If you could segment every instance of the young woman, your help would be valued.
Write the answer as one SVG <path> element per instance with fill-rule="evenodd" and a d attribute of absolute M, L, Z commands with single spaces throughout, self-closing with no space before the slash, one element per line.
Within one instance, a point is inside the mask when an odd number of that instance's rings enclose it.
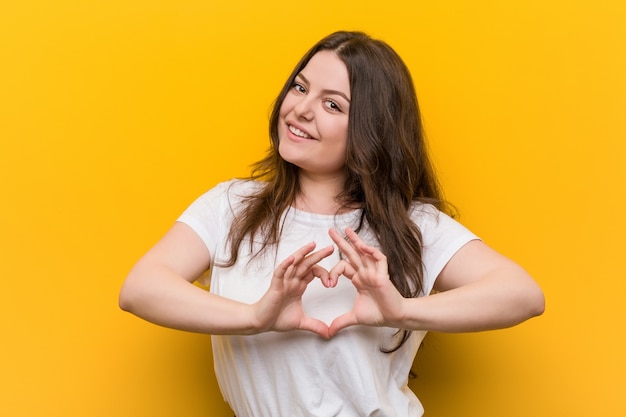
<path fill-rule="evenodd" d="M 513 326 L 544 311 L 543 291 L 521 267 L 496 252 L 443 212 L 444 205 L 427 155 L 414 88 L 407 67 L 388 45 L 358 32 L 337 32 L 321 40 L 301 59 L 278 96 L 270 122 L 271 148 L 266 158 L 258 162 L 251 178 L 221 183 L 194 202 L 167 233 L 132 269 L 120 293 L 120 307 L 152 322 L 179 329 L 212 334 L 215 370 L 223 395 L 238 416 L 422 416 L 423 408 L 407 385 L 409 370 L 426 331 L 469 332 Z M 210 292 L 191 284 L 210 269 Z"/>

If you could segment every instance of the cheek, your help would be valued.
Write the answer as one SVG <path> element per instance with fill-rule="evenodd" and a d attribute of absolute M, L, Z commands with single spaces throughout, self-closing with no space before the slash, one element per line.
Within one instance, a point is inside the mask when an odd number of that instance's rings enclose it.
<path fill-rule="evenodd" d="M 287 94 L 283 100 L 282 104 L 280 105 L 279 112 L 280 117 L 284 117 L 290 112 L 294 105 L 293 104 L 292 94 Z"/>
<path fill-rule="evenodd" d="M 336 136 L 337 140 L 344 149 L 347 145 L 348 129 L 348 124 L 346 121 L 335 126 Z"/>
<path fill-rule="evenodd" d="M 276 124 L 277 132 L 279 136 L 279 138 L 283 135 L 283 131 L 285 124 L 286 118 L 290 111 L 289 110 L 289 104 L 285 99 L 279 108 L 277 121 Z"/>

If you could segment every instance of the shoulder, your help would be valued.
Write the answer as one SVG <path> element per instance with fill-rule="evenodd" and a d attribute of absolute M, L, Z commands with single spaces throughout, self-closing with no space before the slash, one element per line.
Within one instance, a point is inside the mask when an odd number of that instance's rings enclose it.
<path fill-rule="evenodd" d="M 237 179 L 233 179 L 219 183 L 201 195 L 198 199 L 206 201 L 213 200 L 225 200 L 232 203 L 241 201 L 258 193 L 263 188 L 263 183 L 258 181 Z"/>
<path fill-rule="evenodd" d="M 440 222 L 442 217 L 447 218 L 451 218 L 431 204 L 419 202 L 415 201 L 412 205 L 409 211 L 410 218 L 422 229 L 422 228 L 435 225 Z"/>
<path fill-rule="evenodd" d="M 419 228 L 421 236 L 422 254 L 422 262 L 425 274 L 424 285 L 424 294 L 430 293 L 436 279 L 444 267 L 457 252 L 470 241 L 479 239 L 475 234 L 459 222 L 430 204 L 415 203 L 411 209 L 410 214 L 411 218 Z"/>
<path fill-rule="evenodd" d="M 245 204 L 245 200 L 250 197 L 255 195 L 262 187 L 262 182 L 234 179 L 219 183 L 195 199 L 188 207 L 183 214 L 182 218 L 194 217 L 199 218 L 206 218 L 211 217 L 216 220 L 225 216 L 233 213 Z"/>
<path fill-rule="evenodd" d="M 410 216 L 413 221 L 418 227 L 423 236 L 427 240 L 434 239 L 438 239 L 442 237 L 448 238 L 460 235 L 465 237 L 469 236 L 476 237 L 467 228 L 447 214 L 439 210 L 434 205 L 419 202 L 415 202 L 411 208 L 410 212 Z"/>
<path fill-rule="evenodd" d="M 241 179 L 230 179 L 232 180 L 225 181 L 217 185 L 216 187 L 220 187 L 228 190 L 229 194 L 247 196 L 255 193 L 262 189 L 264 183 L 260 181 L 255 180 Z"/>
<path fill-rule="evenodd" d="M 214 248 L 216 243 L 216 236 L 226 235 L 230 223 L 234 219 L 241 208 L 245 206 L 246 198 L 253 196 L 262 188 L 262 182 L 234 179 L 219 183 L 198 197 L 187 208 L 179 217 L 178 221 L 186 224 L 199 234 L 209 248 Z"/>

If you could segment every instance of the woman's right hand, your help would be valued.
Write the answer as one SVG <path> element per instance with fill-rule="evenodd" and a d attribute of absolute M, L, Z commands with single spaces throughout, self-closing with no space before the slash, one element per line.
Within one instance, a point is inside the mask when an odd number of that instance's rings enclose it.
<path fill-rule="evenodd" d="M 301 248 L 277 266 L 272 277 L 269 289 L 259 301 L 252 305 L 256 329 L 260 332 L 267 331 L 277 331 L 281 332 L 295 330 L 307 330 L 329 339 L 329 329 L 326 323 L 308 316 L 304 312 L 302 305 L 302 296 L 308 285 L 316 277 L 320 278 L 325 286 L 329 286 L 329 274 L 327 270 L 317 264 L 333 253 L 335 247 L 329 246 L 314 252 L 315 243 L 309 243 Z"/>

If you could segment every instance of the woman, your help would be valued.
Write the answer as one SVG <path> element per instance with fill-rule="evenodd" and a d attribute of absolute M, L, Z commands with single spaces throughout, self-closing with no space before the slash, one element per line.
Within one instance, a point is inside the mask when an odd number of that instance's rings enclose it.
<path fill-rule="evenodd" d="M 132 269 L 120 293 L 120 307 L 152 322 L 179 329 L 212 334 L 215 370 L 223 395 L 238 416 L 422 416 L 423 408 L 406 383 L 415 354 L 427 330 L 456 333 L 510 327 L 544 311 L 543 291 L 523 269 L 487 246 L 468 230 L 442 212 L 444 207 L 426 150 L 414 88 L 407 67 L 388 45 L 358 32 L 337 32 L 319 41 L 299 62 L 278 97 L 270 121 L 271 148 L 248 180 L 234 180 L 220 184 L 192 203 L 172 228 Z M 210 293 L 191 284 L 207 270 L 211 270 Z"/>

